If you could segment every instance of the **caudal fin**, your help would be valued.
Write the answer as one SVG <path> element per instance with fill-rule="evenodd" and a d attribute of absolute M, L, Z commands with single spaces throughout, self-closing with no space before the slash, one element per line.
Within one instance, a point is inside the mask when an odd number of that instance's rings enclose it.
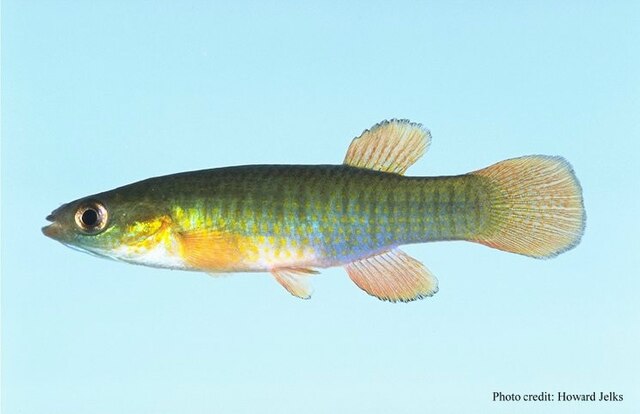
<path fill-rule="evenodd" d="M 474 241 L 502 250 L 539 258 L 550 258 L 574 247 L 579 243 L 584 231 L 586 218 L 580 185 L 569 163 L 561 157 L 535 155 L 506 160 L 470 174 L 488 178 L 491 191 L 491 210 L 489 222 L 485 229 Z"/>

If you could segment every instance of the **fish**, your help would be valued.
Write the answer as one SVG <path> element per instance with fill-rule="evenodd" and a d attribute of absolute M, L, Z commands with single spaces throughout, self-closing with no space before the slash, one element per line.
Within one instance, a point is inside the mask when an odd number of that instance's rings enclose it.
<path fill-rule="evenodd" d="M 45 235 L 69 247 L 104 258 L 151 267 L 203 272 L 214 275 L 242 272 L 267 272 L 293 296 L 307 300 L 314 291 L 309 280 L 323 268 L 342 267 L 357 286 L 371 296 L 390 302 L 408 302 L 432 296 L 438 291 L 438 280 L 426 266 L 400 249 L 401 245 L 441 241 L 469 241 L 504 251 L 537 258 L 552 258 L 579 245 L 585 228 L 586 218 L 581 186 L 570 164 L 560 156 L 533 155 L 504 160 L 485 168 L 461 175 L 425 177 L 405 176 L 406 170 L 425 154 L 431 142 L 430 130 L 409 120 L 393 119 L 378 123 L 351 141 L 342 165 L 243 165 L 186 172 L 151 178 L 73 201 L 56 208 L 46 219 L 52 223 L 41 229 Z"/>

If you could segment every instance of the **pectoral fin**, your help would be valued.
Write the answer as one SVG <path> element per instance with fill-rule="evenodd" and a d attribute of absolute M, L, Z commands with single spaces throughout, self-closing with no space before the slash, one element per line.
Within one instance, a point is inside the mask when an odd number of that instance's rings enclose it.
<path fill-rule="evenodd" d="M 317 274 L 318 272 L 314 270 L 305 268 L 278 268 L 276 269 L 272 269 L 271 272 L 275 279 L 291 294 L 302 299 L 309 299 L 314 291 L 309 280 L 311 274 Z"/>
<path fill-rule="evenodd" d="M 241 246 L 239 238 L 231 233 L 218 231 L 192 231 L 188 232 L 179 233 L 177 239 L 179 242 L 181 256 L 186 263 L 193 268 L 199 270 L 207 271 L 211 273 L 222 272 L 232 269 L 241 259 Z"/>
<path fill-rule="evenodd" d="M 438 283 L 436 277 L 421 263 L 397 248 L 377 255 L 351 263 L 345 266 L 350 277 L 356 285 L 369 294 L 382 300 L 394 302 L 400 301 L 405 302 L 411 301 L 434 295 L 438 290 Z"/>

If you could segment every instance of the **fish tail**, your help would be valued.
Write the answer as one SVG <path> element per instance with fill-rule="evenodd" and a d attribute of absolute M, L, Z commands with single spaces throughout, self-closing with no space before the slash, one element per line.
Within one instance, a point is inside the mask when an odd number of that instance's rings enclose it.
<path fill-rule="evenodd" d="M 489 219 L 486 226 L 471 240 L 501 250 L 539 258 L 547 258 L 555 256 L 576 246 L 580 241 L 584 231 L 586 219 L 581 188 L 570 164 L 561 157 L 535 155 L 506 160 L 469 174 L 486 178 L 491 195 L 490 199 Z"/>

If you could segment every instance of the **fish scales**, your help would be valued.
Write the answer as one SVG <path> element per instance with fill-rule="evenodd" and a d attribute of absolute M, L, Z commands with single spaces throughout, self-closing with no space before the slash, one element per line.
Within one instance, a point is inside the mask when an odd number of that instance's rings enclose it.
<path fill-rule="evenodd" d="M 146 182 L 136 187 L 120 189 L 121 193 L 132 192 L 157 205 L 164 200 L 155 198 L 153 194 L 168 193 L 174 196 L 166 201 L 183 230 L 222 230 L 260 241 L 264 239 L 277 257 L 285 251 L 309 243 L 322 259 L 318 266 L 350 261 L 395 245 L 441 240 L 463 239 L 470 234 L 478 232 L 488 216 L 487 207 L 483 211 L 477 207 L 477 196 L 489 188 L 480 177 L 467 176 L 424 178 L 408 177 L 345 166 L 283 166 L 266 165 L 236 167 L 203 171 L 175 177 L 169 182 Z M 148 186 L 155 189 L 144 194 Z"/>

